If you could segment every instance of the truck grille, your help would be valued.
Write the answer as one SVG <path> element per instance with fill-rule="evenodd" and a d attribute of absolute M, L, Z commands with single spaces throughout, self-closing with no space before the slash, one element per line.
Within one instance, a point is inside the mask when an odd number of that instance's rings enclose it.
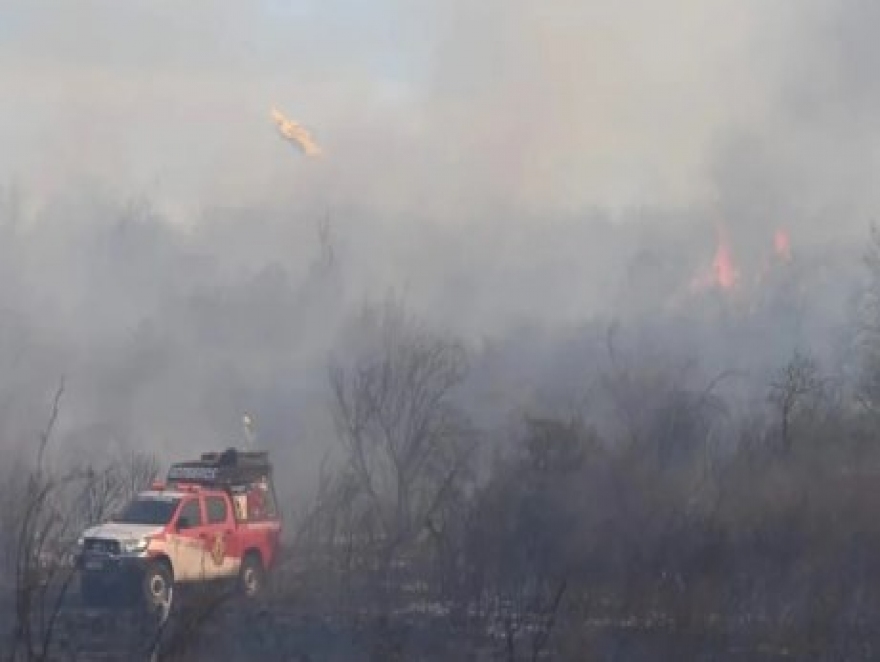
<path fill-rule="evenodd" d="M 119 541 L 96 538 L 86 538 L 84 541 L 84 552 L 97 555 L 118 555 L 120 551 Z"/>

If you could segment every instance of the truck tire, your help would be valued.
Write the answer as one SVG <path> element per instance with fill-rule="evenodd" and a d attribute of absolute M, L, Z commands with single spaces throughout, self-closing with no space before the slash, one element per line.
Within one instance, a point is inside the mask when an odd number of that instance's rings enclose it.
<path fill-rule="evenodd" d="M 245 556 L 242 562 L 239 575 L 239 587 L 242 594 L 249 599 L 253 599 L 261 596 L 264 591 L 265 585 L 265 571 L 259 554 L 252 552 L 248 552 Z"/>
<path fill-rule="evenodd" d="M 160 561 L 151 561 L 145 570 L 142 581 L 142 594 L 145 605 L 149 611 L 162 611 L 166 612 L 170 610 L 173 594 L 173 578 L 170 568 L 166 562 Z"/>
<path fill-rule="evenodd" d="M 80 593 L 82 602 L 85 607 L 94 608 L 104 606 L 106 597 L 102 586 L 93 579 L 83 576 L 80 580 Z"/>

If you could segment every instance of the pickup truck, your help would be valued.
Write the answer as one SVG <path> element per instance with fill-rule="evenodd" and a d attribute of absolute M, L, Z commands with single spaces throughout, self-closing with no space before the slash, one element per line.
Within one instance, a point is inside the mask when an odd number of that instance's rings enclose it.
<path fill-rule="evenodd" d="M 222 581 L 236 581 L 245 597 L 256 597 L 264 590 L 267 573 L 277 559 L 282 523 L 277 509 L 268 454 L 264 452 L 243 452 L 230 449 L 222 453 L 206 453 L 199 460 L 172 465 L 165 483 L 156 483 L 149 489 L 141 492 L 112 520 L 86 530 L 78 541 L 81 596 L 87 605 L 100 605 L 116 592 L 134 589 L 151 609 L 170 608 L 175 584 Z"/>

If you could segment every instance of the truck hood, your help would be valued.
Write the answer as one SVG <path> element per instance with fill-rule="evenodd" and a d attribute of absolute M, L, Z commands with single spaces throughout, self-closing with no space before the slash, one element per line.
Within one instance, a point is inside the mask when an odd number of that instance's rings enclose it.
<path fill-rule="evenodd" d="M 114 522 L 109 522 L 91 528 L 87 530 L 82 534 L 84 538 L 98 538 L 122 541 L 142 538 L 159 534 L 164 530 L 164 526 L 134 524 Z"/>

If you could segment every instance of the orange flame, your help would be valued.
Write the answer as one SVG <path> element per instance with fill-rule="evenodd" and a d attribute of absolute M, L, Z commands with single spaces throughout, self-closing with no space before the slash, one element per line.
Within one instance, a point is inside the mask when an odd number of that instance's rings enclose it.
<path fill-rule="evenodd" d="M 704 275 L 694 279 L 691 284 L 691 288 L 701 290 L 711 288 L 717 288 L 725 290 L 729 290 L 735 287 L 739 280 L 739 272 L 735 265 L 724 228 L 719 225 L 718 230 L 718 242 L 710 270 Z"/>
<path fill-rule="evenodd" d="M 777 229 L 774 235 L 774 251 L 777 257 L 786 262 L 791 261 L 791 248 L 789 234 L 783 229 Z"/>
<path fill-rule="evenodd" d="M 723 230 L 719 228 L 718 239 L 718 244 L 712 265 L 714 280 L 713 284 L 723 289 L 730 289 L 735 286 L 739 278 L 739 273 L 735 266 L 726 236 Z"/>

